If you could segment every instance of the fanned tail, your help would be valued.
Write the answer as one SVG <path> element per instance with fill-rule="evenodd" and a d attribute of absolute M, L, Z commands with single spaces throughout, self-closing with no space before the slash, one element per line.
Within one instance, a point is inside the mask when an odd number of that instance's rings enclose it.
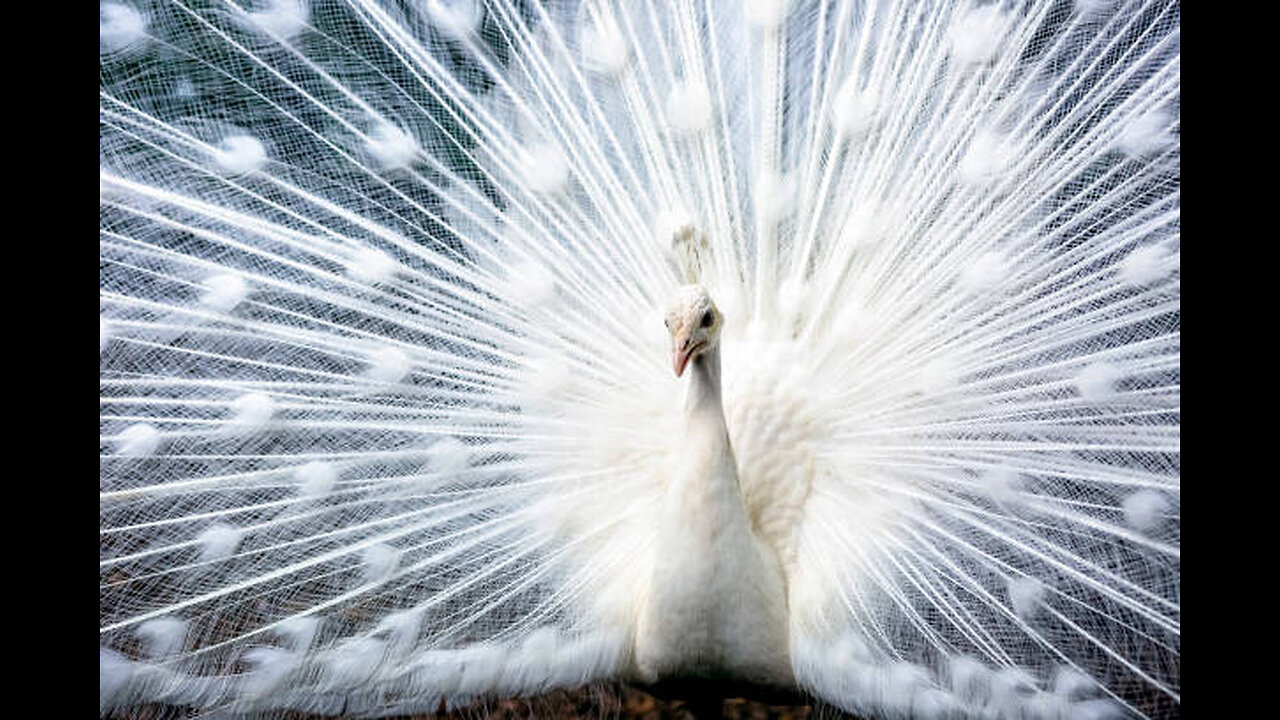
<path fill-rule="evenodd" d="M 1180 5 L 1176 2 L 675 2 L 266 2 L 101 4 L 100 137 L 101 709 L 144 703 L 376 715 L 436 709 L 440 697 L 523 692 L 627 673 L 628 631 L 641 604 L 680 390 L 667 365 L 661 310 L 675 287 L 696 275 L 724 313 L 725 406 L 748 508 L 787 566 L 795 676 L 809 690 L 851 711 L 896 716 L 1175 714 L 1179 702 Z"/>

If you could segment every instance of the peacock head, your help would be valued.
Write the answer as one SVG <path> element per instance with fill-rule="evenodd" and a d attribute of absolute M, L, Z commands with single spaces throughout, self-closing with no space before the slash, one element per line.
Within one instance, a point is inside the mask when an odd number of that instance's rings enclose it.
<path fill-rule="evenodd" d="M 673 368 L 677 377 L 681 376 L 687 366 L 694 358 L 718 347 L 722 316 L 707 292 L 701 285 L 688 285 L 681 288 L 677 298 L 666 315 L 665 324 L 672 337 L 672 348 Z"/>

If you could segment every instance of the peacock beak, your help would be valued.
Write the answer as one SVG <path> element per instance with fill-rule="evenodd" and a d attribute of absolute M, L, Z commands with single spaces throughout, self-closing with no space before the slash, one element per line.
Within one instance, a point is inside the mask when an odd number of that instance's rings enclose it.
<path fill-rule="evenodd" d="M 683 338 L 677 337 L 673 338 L 673 368 L 677 377 L 681 377 L 690 360 L 707 345 L 705 341 L 695 343 L 692 336 L 687 336 Z"/>

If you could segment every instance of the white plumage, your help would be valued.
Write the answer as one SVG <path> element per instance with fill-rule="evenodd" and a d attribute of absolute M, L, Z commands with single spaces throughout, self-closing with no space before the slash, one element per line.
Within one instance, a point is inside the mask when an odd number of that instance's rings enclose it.
<path fill-rule="evenodd" d="M 380 717 L 594 681 L 710 674 L 799 687 L 843 708 L 875 717 L 1167 717 L 1179 714 L 1180 9 L 1177 2 L 758 1 L 730 3 L 301 0 L 235 2 L 104 2 L 100 9 L 101 712 L 154 702 L 252 714 L 281 710 Z"/>

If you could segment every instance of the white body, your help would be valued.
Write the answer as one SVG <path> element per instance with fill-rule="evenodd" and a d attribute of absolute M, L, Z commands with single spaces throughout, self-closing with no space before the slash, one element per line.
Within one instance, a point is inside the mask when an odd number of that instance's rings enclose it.
<path fill-rule="evenodd" d="M 788 647 L 788 620 L 784 574 L 775 550 L 755 532 L 745 506 L 724 418 L 719 381 L 719 352 L 713 350 L 696 359 L 691 368 L 680 443 L 662 501 L 648 599 L 639 614 L 635 636 L 634 661 L 638 676 L 649 681 L 680 674 L 736 676 L 766 683 L 781 684 L 793 682 Z"/>

